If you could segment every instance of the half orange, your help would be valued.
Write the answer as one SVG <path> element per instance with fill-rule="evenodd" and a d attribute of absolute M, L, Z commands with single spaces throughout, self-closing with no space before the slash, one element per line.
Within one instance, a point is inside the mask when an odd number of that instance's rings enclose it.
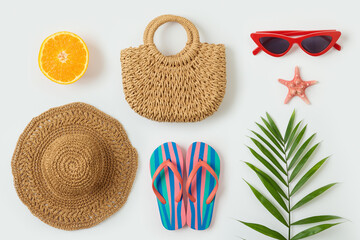
<path fill-rule="evenodd" d="M 73 83 L 82 77 L 86 71 L 89 60 L 89 55 L 87 47 L 84 41 L 74 33 L 62 31 L 51 35 L 44 40 L 41 46 L 38 60 L 40 69 L 45 76 L 56 83 L 63 84 L 69 84 Z"/>

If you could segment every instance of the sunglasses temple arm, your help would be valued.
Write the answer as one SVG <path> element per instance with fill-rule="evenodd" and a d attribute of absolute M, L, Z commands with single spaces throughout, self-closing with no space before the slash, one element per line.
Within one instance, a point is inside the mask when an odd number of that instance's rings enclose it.
<path fill-rule="evenodd" d="M 335 43 L 333 47 L 337 50 L 340 51 L 341 50 L 341 46 L 339 44 Z"/>
<path fill-rule="evenodd" d="M 258 46 L 257 48 L 253 50 L 253 55 L 257 55 L 261 50 L 260 46 L 259 48 Z"/>

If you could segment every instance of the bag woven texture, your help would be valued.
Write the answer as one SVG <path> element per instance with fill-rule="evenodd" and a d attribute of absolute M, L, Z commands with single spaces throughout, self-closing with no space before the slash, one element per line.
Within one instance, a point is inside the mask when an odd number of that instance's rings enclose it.
<path fill-rule="evenodd" d="M 92 106 L 84 103 L 73 103 L 59 107 L 50 109 L 31 121 L 19 138 L 12 160 L 12 169 L 15 187 L 19 197 L 34 215 L 44 222 L 54 227 L 66 230 L 73 230 L 91 227 L 99 223 L 120 209 L 126 201 L 131 189 L 137 171 L 137 152 L 132 146 L 121 124 L 115 119 Z"/>
<path fill-rule="evenodd" d="M 195 26 L 188 20 L 182 17 L 171 15 L 163 15 L 152 20 L 145 29 L 143 41 L 145 43 L 135 48 L 128 48 L 121 51 L 121 59 L 123 86 L 125 97 L 131 108 L 140 115 L 153 120 L 167 122 L 192 122 L 199 121 L 213 114 L 219 107 L 225 94 L 226 82 L 226 69 L 225 46 L 221 44 L 215 44 L 201 43 L 199 39 L 199 33 Z M 169 56 L 164 56 L 156 47 L 153 40 L 155 32 L 159 26 L 167 22 L 179 22 L 186 30 L 188 39 L 186 45 L 182 51 L 175 55 Z"/>

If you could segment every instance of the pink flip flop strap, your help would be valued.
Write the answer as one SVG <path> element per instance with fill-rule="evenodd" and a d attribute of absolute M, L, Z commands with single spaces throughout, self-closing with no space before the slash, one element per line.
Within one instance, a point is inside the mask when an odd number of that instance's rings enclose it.
<path fill-rule="evenodd" d="M 186 187 L 186 192 L 189 198 L 192 202 L 195 202 L 196 201 L 195 197 L 191 195 L 189 191 L 190 185 L 192 182 L 199 168 L 202 167 L 206 169 L 215 179 L 216 180 L 216 184 L 214 188 L 208 197 L 206 201 L 206 204 L 210 204 L 213 200 L 218 189 L 218 178 L 212 167 L 205 162 L 200 159 L 200 161 L 196 164 L 194 168 L 191 172 L 187 180 Z"/>
<path fill-rule="evenodd" d="M 176 202 L 178 202 L 181 200 L 182 196 L 182 192 L 183 180 L 179 172 L 174 164 L 168 159 L 159 165 L 153 176 L 152 183 L 152 188 L 156 196 L 160 201 L 162 204 L 166 204 L 166 200 L 164 198 L 158 191 L 155 187 L 155 181 L 158 176 L 163 169 L 167 167 L 171 169 L 175 176 L 178 180 L 180 183 L 180 190 L 178 194 L 175 199 Z"/>

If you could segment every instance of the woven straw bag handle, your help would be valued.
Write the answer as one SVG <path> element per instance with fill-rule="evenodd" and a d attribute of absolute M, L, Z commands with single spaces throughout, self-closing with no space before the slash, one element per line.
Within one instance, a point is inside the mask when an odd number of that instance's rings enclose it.
<path fill-rule="evenodd" d="M 187 44 L 199 43 L 200 42 L 199 38 L 199 34 L 197 29 L 194 24 L 185 18 L 179 16 L 171 15 L 162 15 L 152 20 L 148 25 L 145 30 L 143 38 L 144 44 L 154 44 L 154 35 L 156 31 L 159 27 L 165 23 L 170 22 L 176 22 L 182 25 L 185 29 L 187 33 Z"/>

